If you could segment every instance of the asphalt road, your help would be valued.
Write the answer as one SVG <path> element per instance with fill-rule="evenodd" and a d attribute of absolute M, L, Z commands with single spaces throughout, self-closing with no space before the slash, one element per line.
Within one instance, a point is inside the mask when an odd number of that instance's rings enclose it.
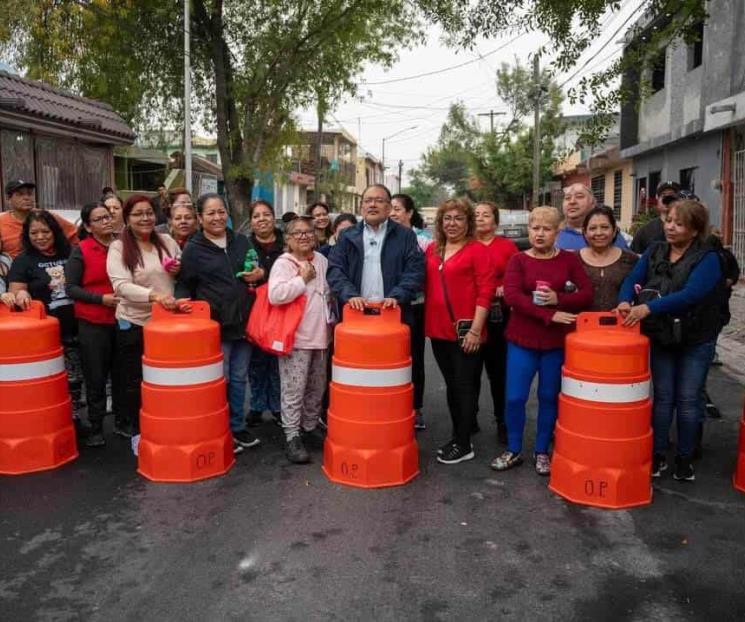
<path fill-rule="evenodd" d="M 745 620 L 745 497 L 730 486 L 744 388 L 714 369 L 709 385 L 725 416 L 707 423 L 706 450 L 694 483 L 675 483 L 669 475 L 655 484 L 653 505 L 628 511 L 607 511 L 572 505 L 553 495 L 528 464 L 500 475 L 487 468 L 495 453 L 495 430 L 482 397 L 482 432 L 475 438 L 476 460 L 449 468 L 434 462 L 434 448 L 449 437 L 443 383 L 431 366 L 426 401 L 429 429 L 419 435 L 422 475 L 405 487 L 381 490 L 360 490 L 329 483 L 320 471 L 320 453 L 309 466 L 289 466 L 281 451 L 281 432 L 269 421 L 259 430 L 264 445 L 244 453 L 227 476 L 191 485 L 153 484 L 138 476 L 126 442 L 112 437 L 104 450 L 83 450 L 75 463 L 49 473 L 0 478 L 0 620 L 184 620 L 718 620 Z"/>

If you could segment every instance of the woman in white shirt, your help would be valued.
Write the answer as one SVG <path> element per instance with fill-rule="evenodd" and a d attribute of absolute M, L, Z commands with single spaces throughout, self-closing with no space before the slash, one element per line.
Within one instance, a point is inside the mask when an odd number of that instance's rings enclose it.
<path fill-rule="evenodd" d="M 119 239 L 111 243 L 107 258 L 107 271 L 113 287 L 115 296 L 120 300 L 116 312 L 116 340 L 122 374 L 121 421 L 113 432 L 125 437 L 131 437 L 139 432 L 140 386 L 142 380 L 143 326 L 150 319 L 153 303 L 158 303 L 171 310 L 179 306 L 174 296 L 174 279 L 179 270 L 179 247 L 171 237 L 154 231 L 156 222 L 155 213 L 150 199 L 143 195 L 133 195 L 126 200 L 123 210 L 124 228 Z"/>

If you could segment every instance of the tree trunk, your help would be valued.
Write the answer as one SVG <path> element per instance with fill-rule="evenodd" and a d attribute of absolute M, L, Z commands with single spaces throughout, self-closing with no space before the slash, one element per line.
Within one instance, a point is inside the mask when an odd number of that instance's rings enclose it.
<path fill-rule="evenodd" d="M 248 208 L 251 202 L 251 193 L 253 186 L 254 180 L 246 177 L 229 178 L 225 177 L 225 186 L 230 206 L 230 213 L 233 223 L 234 232 L 238 230 L 248 218 Z M 223 168 L 225 171 L 225 164 Z"/>

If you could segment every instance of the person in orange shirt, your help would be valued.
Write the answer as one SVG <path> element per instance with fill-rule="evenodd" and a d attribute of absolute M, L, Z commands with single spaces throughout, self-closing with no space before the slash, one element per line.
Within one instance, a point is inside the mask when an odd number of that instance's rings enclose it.
<path fill-rule="evenodd" d="M 5 189 L 9 210 L 0 214 L 0 245 L 5 253 L 14 258 L 22 252 L 23 248 L 21 237 L 23 225 L 28 215 L 32 210 L 36 209 L 35 192 L 36 185 L 32 182 L 18 179 L 7 183 Z M 77 229 L 74 224 L 57 215 L 52 213 L 70 244 L 78 244 Z"/>

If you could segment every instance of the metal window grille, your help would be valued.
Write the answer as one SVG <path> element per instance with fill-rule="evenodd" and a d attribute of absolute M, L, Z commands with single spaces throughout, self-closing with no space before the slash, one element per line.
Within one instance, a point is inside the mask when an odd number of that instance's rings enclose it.
<path fill-rule="evenodd" d="M 596 200 L 597 204 L 600 205 L 605 203 L 605 176 L 603 175 L 592 177 L 591 182 L 591 188 L 593 195 Z"/>
<path fill-rule="evenodd" d="M 614 172 L 613 202 L 613 209 L 614 215 L 617 220 L 620 220 L 621 216 L 623 194 L 622 196 L 623 175 L 621 170 Z"/>
<path fill-rule="evenodd" d="M 734 178 L 733 191 L 733 252 L 737 260 L 740 265 L 745 265 L 745 154 L 745 150 L 741 150 L 734 153 L 734 166 L 733 174 Z"/>

